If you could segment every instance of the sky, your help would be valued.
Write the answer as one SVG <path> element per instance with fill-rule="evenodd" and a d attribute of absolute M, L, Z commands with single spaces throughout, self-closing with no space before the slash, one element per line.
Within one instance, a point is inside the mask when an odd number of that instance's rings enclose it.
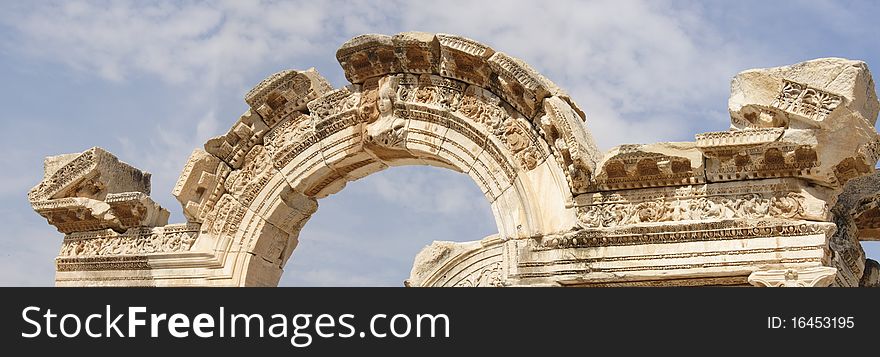
<path fill-rule="evenodd" d="M 731 77 L 745 69 L 785 65 L 820 57 L 841 57 L 864 60 L 871 67 L 880 67 L 880 1 L 667 1 L 657 0 L 567 1 L 406 1 L 190 1 L 56 1 L 0 2 L 0 150 L 0 285 L 51 286 L 62 235 L 31 209 L 25 193 L 42 179 L 42 159 L 48 156 L 101 146 L 134 166 L 152 173 L 152 198 L 172 212 L 170 223 L 184 221 L 179 204 L 169 193 L 191 151 L 211 137 L 225 133 L 247 106 L 243 94 L 270 74 L 280 70 L 315 68 L 336 87 L 346 84 L 334 52 L 345 41 L 359 34 L 419 31 L 464 35 L 526 61 L 573 96 L 589 117 L 587 125 L 603 151 L 619 144 L 693 140 L 694 134 L 728 129 L 727 99 Z M 319 201 L 320 208 L 300 233 L 300 242 L 282 276 L 281 286 L 402 286 L 417 252 L 434 240 L 473 241 L 497 232 L 489 207 L 476 185 L 465 175 L 436 167 L 396 167 L 351 183 L 339 193 Z M 868 256 L 880 260 L 880 244 L 865 244 Z"/>

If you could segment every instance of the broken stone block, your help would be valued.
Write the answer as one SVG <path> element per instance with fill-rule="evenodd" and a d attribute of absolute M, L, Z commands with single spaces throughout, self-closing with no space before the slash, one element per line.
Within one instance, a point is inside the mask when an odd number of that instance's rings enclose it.
<path fill-rule="evenodd" d="M 837 58 L 821 58 L 788 66 L 748 70 L 740 73 L 732 79 L 729 109 L 733 128 L 762 127 L 818 128 L 830 131 L 843 129 L 872 131 L 880 107 L 870 72 L 864 62 Z"/>
<path fill-rule="evenodd" d="M 307 103 L 332 89 L 329 84 L 313 67 L 305 71 L 286 70 L 275 73 L 264 80 L 247 93 L 245 100 L 250 106 L 254 112 L 258 113 L 266 125 L 270 128 L 293 113 L 307 110 Z"/>
<path fill-rule="evenodd" d="M 703 168 L 703 155 L 694 143 L 684 142 L 670 142 L 644 145 L 624 145 L 613 148 L 609 151 L 598 165 L 599 169 L 595 178 L 595 185 L 598 190 L 611 190 L 637 188 L 684 185 L 704 183 L 705 179 Z"/>
<path fill-rule="evenodd" d="M 171 193 L 182 205 L 184 215 L 189 222 L 203 222 L 206 214 L 212 209 L 224 192 L 223 182 L 231 170 L 225 162 L 201 149 L 194 149 Z"/>
<path fill-rule="evenodd" d="M 44 180 L 29 192 L 29 199 L 34 210 L 46 219 L 61 232 L 66 233 L 89 231 L 109 228 L 120 231 L 133 227 L 167 225 L 169 212 L 150 199 L 150 174 L 119 161 L 115 156 L 100 148 L 95 147 L 79 154 L 69 154 L 50 157 L 46 159 Z"/>
<path fill-rule="evenodd" d="M 44 179 L 36 186 L 29 191 L 28 196 L 31 203 L 59 198 L 82 197 L 103 200 L 109 193 L 135 192 L 150 193 L 150 174 L 137 169 L 119 160 L 107 151 L 98 147 L 94 147 L 79 154 L 70 154 L 48 157 L 44 163 L 45 171 Z"/>

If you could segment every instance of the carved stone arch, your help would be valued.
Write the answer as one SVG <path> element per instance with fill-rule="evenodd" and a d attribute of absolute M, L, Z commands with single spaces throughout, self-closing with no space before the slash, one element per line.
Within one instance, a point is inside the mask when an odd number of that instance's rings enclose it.
<path fill-rule="evenodd" d="M 733 79 L 729 107 L 732 127 L 727 131 L 698 134 L 694 141 L 619 145 L 600 156 L 584 124 L 585 115 L 563 91 L 519 60 L 469 39 L 445 34 L 405 33 L 392 36 L 361 35 L 345 43 L 336 54 L 350 85 L 334 90 L 314 69 L 281 71 L 267 78 L 244 97 L 250 107 L 226 134 L 213 138 L 193 152 L 172 192 L 183 206 L 186 224 L 167 224 L 168 212 L 150 199 L 150 175 L 124 163 L 100 148 L 46 158 L 44 179 L 27 195 L 34 209 L 66 236 L 56 262 L 56 285 L 241 286 L 276 285 L 304 224 L 317 209 L 318 199 L 342 190 L 346 183 L 397 165 L 431 165 L 467 173 L 479 186 L 491 205 L 499 233 L 472 243 L 434 242 L 417 255 L 407 286 L 671 286 L 742 285 L 771 286 L 878 286 L 878 263 L 866 260 L 859 241 L 879 239 L 878 180 L 874 167 L 880 154 L 880 136 L 874 128 L 880 105 L 866 64 L 838 58 L 817 59 L 792 66 L 744 71 Z"/>
<path fill-rule="evenodd" d="M 598 153 L 583 125 L 583 113 L 554 85 L 520 61 L 470 39 L 449 35 L 406 33 L 393 36 L 363 35 L 344 43 L 336 54 L 351 85 L 334 90 L 312 69 L 305 71 L 286 70 L 272 75 L 248 93 L 245 100 L 251 107 L 226 135 L 209 140 L 203 152 L 195 152 L 190 162 L 210 160 L 218 163 L 203 171 L 184 171 L 179 187 L 208 171 L 216 176 L 212 195 L 192 192 L 195 201 L 178 194 L 192 220 L 203 220 L 196 248 L 225 253 L 223 266 L 232 265 L 228 282 L 234 285 L 274 285 L 294 248 L 299 231 L 317 208 L 317 200 L 341 190 L 349 182 L 396 165 L 426 165 L 447 168 L 469 175 L 482 191 L 491 206 L 501 239 L 523 238 L 567 231 L 578 224 L 571 194 L 588 185 Z M 214 166 L 228 166 L 218 174 Z"/>

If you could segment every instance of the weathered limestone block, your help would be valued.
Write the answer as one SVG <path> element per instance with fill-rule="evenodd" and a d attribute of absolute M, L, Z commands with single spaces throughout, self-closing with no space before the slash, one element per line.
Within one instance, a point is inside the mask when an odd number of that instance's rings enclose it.
<path fill-rule="evenodd" d="M 791 178 L 756 180 L 747 185 L 733 182 L 651 188 L 645 189 L 598 192 L 577 196 L 575 202 L 578 207 L 578 219 L 582 227 L 587 228 L 639 225 L 663 222 L 691 222 L 730 219 L 792 219 L 826 221 L 831 217 L 827 202 L 835 197 L 831 190 L 810 185 L 803 181 Z"/>
<path fill-rule="evenodd" d="M 866 216 L 860 220 L 865 227 L 864 233 L 859 225 L 860 212 L 870 216 L 871 209 L 868 203 L 880 191 L 880 173 L 874 172 L 873 174 L 853 179 L 847 182 L 831 210 L 833 217 L 833 221 L 837 226 L 837 230 L 830 242 L 830 247 L 834 254 L 834 265 L 839 271 L 834 283 L 835 286 L 858 286 L 865 269 L 865 254 L 860 241 L 863 234 L 868 238 L 875 232 Z"/>
<path fill-rule="evenodd" d="M 239 169 L 232 171 L 223 183 L 224 187 L 223 191 L 236 201 L 236 203 L 246 208 L 279 230 L 291 234 L 297 234 L 303 223 L 317 210 L 317 203 L 315 199 L 292 189 L 284 176 L 275 167 L 270 153 L 263 145 L 256 145 L 248 154 L 245 159 L 245 164 Z"/>
<path fill-rule="evenodd" d="M 478 249 L 482 246 L 477 242 L 472 242 L 462 243 L 446 241 L 434 241 L 424 248 L 416 255 L 410 276 L 405 283 L 406 286 L 423 286 L 426 278 L 440 269 L 442 265 L 451 259 L 465 252 Z"/>
<path fill-rule="evenodd" d="M 199 224 L 172 224 L 164 226 L 132 228 L 120 233 L 110 229 L 66 234 L 56 261 L 56 286 L 174 286 L 198 284 L 198 279 L 187 279 L 194 273 L 192 257 L 206 258 L 206 254 L 191 251 L 199 233 Z M 155 278 L 164 276 L 173 278 L 161 280 Z"/>
<path fill-rule="evenodd" d="M 473 243 L 436 242 L 418 255 L 406 286 L 875 286 L 880 284 L 877 262 L 865 259 L 859 241 L 880 237 L 880 183 L 874 167 L 880 153 L 880 137 L 873 128 L 880 107 L 865 63 L 824 58 L 791 66 L 743 72 L 734 79 L 730 101 L 731 131 L 698 134 L 695 142 L 621 146 L 602 156 L 585 126 L 586 115 L 566 92 L 522 61 L 465 37 L 407 31 L 393 36 L 363 35 L 346 42 L 335 54 L 352 85 L 335 90 L 313 69 L 280 71 L 261 82 L 244 97 L 250 107 L 226 134 L 210 139 L 202 149 L 193 152 L 172 192 L 183 206 L 187 225 L 165 225 L 169 213 L 149 199 L 149 175 L 122 163 L 101 149 L 47 158 L 45 179 L 28 194 L 34 209 L 66 235 L 57 261 L 56 283 L 62 286 L 170 286 L 193 285 L 244 286 L 276 285 L 306 222 L 318 207 L 317 200 L 341 190 L 346 183 L 395 165 L 431 165 L 469 174 L 489 202 L 499 233 Z"/>
<path fill-rule="evenodd" d="M 874 172 L 874 166 L 877 162 L 877 150 L 880 145 L 880 136 L 873 132 L 866 136 L 853 129 L 850 134 L 846 129 L 842 129 L 837 132 L 829 132 L 825 130 L 799 129 L 786 129 L 779 141 L 779 145 L 795 148 L 803 153 L 794 150 L 795 159 L 804 171 L 800 175 L 818 183 L 837 188 L 842 188 L 849 180 Z M 856 143 L 861 138 L 865 141 Z"/>
<path fill-rule="evenodd" d="M 535 70 L 521 60 L 500 52 L 496 52 L 487 60 L 494 73 L 490 78 L 490 88 L 527 117 L 532 119 L 540 111 L 542 102 L 550 93 L 548 85 L 543 77 L 538 74 Z"/>
<path fill-rule="evenodd" d="M 361 84 L 367 79 L 391 73 L 400 73 L 401 69 L 395 53 L 394 46 L 391 36 L 375 34 L 365 34 L 353 38 L 341 45 L 336 53 L 336 57 L 343 69 L 346 77 L 352 84 Z"/>
<path fill-rule="evenodd" d="M 651 187 L 674 186 L 705 183 L 702 152 L 692 143 L 682 142 L 671 142 L 643 145 L 623 145 L 611 149 L 597 166 L 601 168 L 595 177 L 595 185 L 598 190 L 612 190 Z"/>
<path fill-rule="evenodd" d="M 150 174 L 142 171 L 118 160 L 115 156 L 97 146 L 78 154 L 70 154 L 48 157 L 44 163 L 45 171 L 43 180 L 28 192 L 29 201 L 34 202 L 58 198 L 75 197 L 83 197 L 102 200 L 110 193 L 135 192 L 150 193 Z"/>
<path fill-rule="evenodd" d="M 184 215 L 188 222 L 203 222 L 206 214 L 212 210 L 217 201 L 224 192 L 223 183 L 231 170 L 227 164 L 216 157 L 198 148 L 193 151 L 175 185 L 171 193 L 181 203 Z"/>
<path fill-rule="evenodd" d="M 492 73 L 492 69 L 489 65 L 488 60 L 495 52 L 493 49 L 479 42 L 460 36 L 445 34 L 437 34 L 436 36 L 439 42 L 440 50 L 440 75 L 446 77 L 452 78 L 481 87 L 487 87 Z"/>
<path fill-rule="evenodd" d="M 876 261 L 871 259 L 867 259 L 865 265 L 865 270 L 863 275 L 859 283 L 859 287 L 880 287 L 880 264 Z"/>
<path fill-rule="evenodd" d="M 205 151 L 217 157 L 223 161 L 233 169 L 237 169 L 241 167 L 244 157 L 254 145 L 260 145 L 263 141 L 263 137 L 269 129 L 266 123 L 251 108 L 239 117 L 239 119 L 226 134 L 209 139 L 204 145 Z"/>
<path fill-rule="evenodd" d="M 353 85 L 349 85 L 341 88 L 332 90 L 327 92 L 315 99 L 310 101 L 307 105 L 309 111 L 309 115 L 317 119 L 323 119 L 356 109 L 360 101 L 360 97 L 359 86 Z"/>
<path fill-rule="evenodd" d="M 494 234 L 479 241 L 462 243 L 443 241 L 436 241 L 422 249 L 417 255 L 410 276 L 404 283 L 407 287 L 421 287 L 425 286 L 440 287 L 501 287 L 507 285 L 506 279 L 507 275 L 502 264 L 502 250 L 504 241 Z"/>
<path fill-rule="evenodd" d="M 436 74 L 440 72 L 440 45 L 437 38 L 434 34 L 419 32 L 405 32 L 391 36 L 370 34 L 356 37 L 343 44 L 337 51 L 336 56 L 345 73 L 346 78 L 353 84 L 360 84 L 368 79 L 395 73 Z"/>
<path fill-rule="evenodd" d="M 592 184 L 592 179 L 601 155 L 592 137 L 583 124 L 583 119 L 574 107 L 562 99 L 556 96 L 547 98 L 543 102 L 543 110 L 545 114 L 540 121 L 540 125 L 544 138 L 555 155 L 557 161 L 564 171 L 572 193 L 577 194 L 588 191 Z"/>
<path fill-rule="evenodd" d="M 835 131 L 841 128 L 848 128 L 871 133 L 880 108 L 870 72 L 864 62 L 837 58 L 821 58 L 788 66 L 744 71 L 735 76 L 731 84 L 729 108 L 734 128 L 761 127 L 820 128 L 830 131 Z"/>
<path fill-rule="evenodd" d="M 836 269 L 831 267 L 814 267 L 803 269 L 793 269 L 758 271 L 751 274 L 748 279 L 749 283 L 755 286 L 764 287 L 828 287 L 832 282 L 836 273 Z"/>
<path fill-rule="evenodd" d="M 767 128 L 702 134 L 697 136 L 697 144 L 706 157 L 705 163 L 707 180 L 711 182 L 736 181 L 780 177 L 799 177 L 813 180 L 831 187 L 837 180 L 820 166 L 821 160 L 816 149 L 817 141 L 806 139 L 813 133 L 801 131 L 797 133 L 807 136 L 794 134 L 795 129 L 782 130 L 782 128 Z"/>
<path fill-rule="evenodd" d="M 858 231 L 858 239 L 861 241 L 876 241 L 880 240 L 880 193 L 874 193 L 873 195 L 861 199 L 851 212 Z M 874 187 L 875 191 L 880 191 L 880 187 Z"/>
<path fill-rule="evenodd" d="M 798 147 L 808 147 L 817 153 L 817 160 L 811 171 L 816 173 L 816 177 L 809 177 L 826 185 L 837 187 L 842 186 L 848 179 L 869 173 L 871 168 L 876 164 L 880 139 L 874 127 L 880 106 L 875 92 L 873 80 L 865 62 L 836 58 L 823 58 L 783 67 L 749 70 L 739 74 L 732 80 L 729 107 L 733 129 L 783 127 L 787 129 L 779 142 Z"/>
<path fill-rule="evenodd" d="M 392 42 L 401 72 L 417 74 L 424 73 L 428 74 L 439 73 L 440 46 L 438 40 L 434 34 L 421 32 L 404 32 L 392 36 Z"/>
<path fill-rule="evenodd" d="M 121 229 L 126 229 L 134 227 L 150 227 L 166 225 L 170 216 L 170 212 L 163 208 L 157 203 L 152 200 L 148 195 L 141 192 L 128 192 L 120 193 L 108 194 L 104 200 L 110 207 L 115 217 L 119 220 Z"/>
<path fill-rule="evenodd" d="M 58 263 L 59 267 L 72 264 L 78 260 L 74 258 L 85 258 L 105 256 L 138 256 L 154 254 L 181 252 L 189 251 L 198 236 L 198 224 L 173 224 L 165 226 L 133 228 L 121 233 L 110 229 L 72 233 L 65 236 L 59 256 Z"/>
<path fill-rule="evenodd" d="M 259 113 L 266 125 L 270 128 L 294 112 L 305 111 L 308 103 L 332 89 L 328 82 L 313 67 L 305 71 L 287 70 L 275 73 L 264 80 L 247 93 L 245 100 L 255 112 Z"/>
<path fill-rule="evenodd" d="M 828 240 L 835 228 L 831 223 L 770 218 L 766 219 L 705 220 L 691 223 L 656 223 L 647 225 L 583 229 L 525 239 L 507 240 L 503 265 L 507 266 L 512 285 L 551 286 L 675 286 L 700 285 L 742 285 L 747 283 L 747 277 L 755 271 L 817 268 L 829 265 Z"/>
<path fill-rule="evenodd" d="M 150 175 L 120 161 L 114 156 L 102 149 L 96 147 L 79 154 L 70 154 L 47 158 L 45 163 L 46 175 L 43 181 L 29 192 L 29 199 L 34 210 L 46 219 L 61 232 L 68 233 L 88 231 L 109 228 L 119 231 L 132 227 L 165 225 L 170 213 L 148 197 L 150 190 Z"/>

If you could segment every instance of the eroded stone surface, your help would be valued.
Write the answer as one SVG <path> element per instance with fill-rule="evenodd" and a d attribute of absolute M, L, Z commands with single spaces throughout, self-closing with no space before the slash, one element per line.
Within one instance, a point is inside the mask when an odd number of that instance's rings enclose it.
<path fill-rule="evenodd" d="M 587 116 L 568 94 L 523 61 L 478 42 L 456 35 L 409 32 L 392 35 L 361 35 L 343 44 L 335 55 L 351 85 L 334 90 L 315 70 L 285 70 L 269 76 L 244 97 L 249 108 L 226 133 L 211 139 L 191 155 L 172 192 L 182 206 L 188 224 L 167 226 L 167 212 L 149 198 L 149 176 L 99 149 L 46 158 L 44 180 L 28 194 L 34 209 L 66 235 L 57 262 L 57 284 L 64 286 L 260 286 L 276 284 L 305 224 L 318 207 L 318 200 L 343 189 L 347 183 L 395 165 L 430 165 L 469 174 L 490 204 L 499 233 L 471 243 L 435 242 L 418 254 L 406 286 L 878 286 L 877 262 L 865 259 L 859 241 L 880 237 L 880 188 L 875 170 L 880 144 L 874 126 L 879 106 L 868 67 L 860 61 L 821 59 L 784 67 L 746 71 L 733 78 L 730 102 L 731 130 L 697 134 L 695 141 L 617 146 L 604 154 L 598 150 L 585 124 Z"/>
<path fill-rule="evenodd" d="M 789 66 L 751 70 L 740 73 L 732 80 L 729 104 L 732 125 L 734 129 L 778 127 L 786 129 L 777 146 L 777 151 L 765 152 L 766 160 L 773 156 L 789 156 L 794 150 L 811 151 L 810 155 L 816 159 L 793 163 L 789 160 L 776 164 L 786 170 L 802 170 L 799 174 L 829 186 L 842 186 L 847 180 L 870 173 L 877 160 L 878 135 L 874 127 L 880 105 L 876 96 L 874 82 L 865 62 L 834 58 L 822 58 Z"/>

